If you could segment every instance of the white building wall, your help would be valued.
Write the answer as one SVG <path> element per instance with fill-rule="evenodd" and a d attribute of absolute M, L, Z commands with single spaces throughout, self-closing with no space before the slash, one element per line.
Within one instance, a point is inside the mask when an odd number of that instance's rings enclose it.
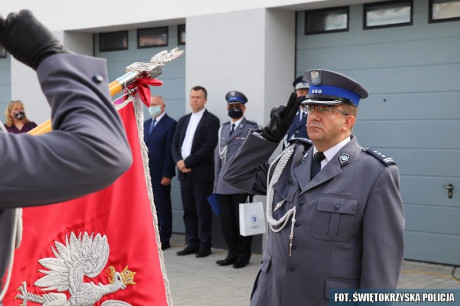
<path fill-rule="evenodd" d="M 155 21 L 179 19 L 186 17 L 191 17 L 257 9 L 285 7 L 294 10 L 307 5 L 311 8 L 315 8 L 329 6 L 344 5 L 342 0 L 253 0 L 249 1 L 245 0 L 218 1 L 212 0 L 170 0 L 166 1 L 138 0 L 133 2 L 118 0 L 79 0 L 75 1 L 47 0 L 34 1 L 30 0 L 7 0 L 0 3 L 0 13 L 7 14 L 6 12 L 17 11 L 24 8 L 30 9 L 49 27 L 54 30 L 77 30 L 95 28 L 125 24 L 137 24 Z M 347 4 L 361 3 L 367 1 L 359 0 L 348 0 Z"/>
<path fill-rule="evenodd" d="M 285 102 L 286 98 L 291 90 L 290 85 L 294 72 L 294 50 L 295 40 L 294 31 L 295 21 L 293 12 L 259 9 L 243 11 L 187 18 L 186 91 L 187 98 L 190 88 L 196 85 L 200 85 L 206 87 L 208 91 L 208 101 L 207 108 L 221 118 L 227 118 L 225 95 L 229 90 L 237 90 L 243 92 L 248 98 L 246 117 L 263 124 L 267 118 L 271 107 Z M 187 113 L 191 110 L 186 102 Z"/>

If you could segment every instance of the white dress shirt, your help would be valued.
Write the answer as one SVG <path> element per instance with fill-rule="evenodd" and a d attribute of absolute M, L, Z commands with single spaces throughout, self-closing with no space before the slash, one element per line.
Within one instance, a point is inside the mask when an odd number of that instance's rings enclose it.
<path fill-rule="evenodd" d="M 190 120 L 187 127 L 185 137 L 183 143 L 181 147 L 181 153 L 182 157 L 184 160 L 191 154 L 191 150 L 193 142 L 195 132 L 198 125 L 203 116 L 205 109 L 201 110 L 201 111 L 194 113 L 191 114 Z"/>
<path fill-rule="evenodd" d="M 349 142 L 351 138 L 349 137 L 346 138 L 334 146 L 323 152 L 325 156 L 325 157 L 321 162 L 321 170 L 337 153 L 338 152 Z M 319 151 L 317 150 L 315 146 L 313 149 L 313 154 L 314 154 Z"/>

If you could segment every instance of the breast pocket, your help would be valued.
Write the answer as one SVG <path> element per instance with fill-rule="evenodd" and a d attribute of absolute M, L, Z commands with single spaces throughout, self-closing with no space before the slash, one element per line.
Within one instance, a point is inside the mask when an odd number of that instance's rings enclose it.
<path fill-rule="evenodd" d="M 349 239 L 352 234 L 356 229 L 357 223 L 357 200 L 355 199 L 331 195 L 325 195 L 319 197 L 315 214 L 313 221 L 312 233 L 314 237 L 325 240 L 336 241 L 344 241 Z"/>

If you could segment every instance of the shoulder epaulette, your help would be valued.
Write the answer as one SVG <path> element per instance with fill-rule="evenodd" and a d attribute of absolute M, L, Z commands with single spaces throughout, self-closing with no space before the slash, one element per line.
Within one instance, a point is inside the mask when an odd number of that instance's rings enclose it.
<path fill-rule="evenodd" d="M 396 165 L 396 163 L 391 157 L 387 156 L 382 153 L 370 148 L 363 148 L 363 151 L 374 157 L 385 165 L 387 166 L 392 165 Z"/>
<path fill-rule="evenodd" d="M 302 144 L 307 148 L 305 149 L 309 149 L 313 144 L 311 140 L 306 138 L 302 138 L 298 137 L 299 138 L 293 137 L 288 141 L 289 145 L 294 144 Z"/>
<path fill-rule="evenodd" d="M 256 126 L 258 126 L 258 124 L 254 121 L 250 120 L 246 120 L 247 123 L 252 124 Z"/>

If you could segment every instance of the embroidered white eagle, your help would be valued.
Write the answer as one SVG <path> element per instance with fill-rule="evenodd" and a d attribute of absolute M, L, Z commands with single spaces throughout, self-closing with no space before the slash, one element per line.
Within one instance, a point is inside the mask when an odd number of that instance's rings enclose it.
<path fill-rule="evenodd" d="M 20 293 L 15 297 L 23 300 L 23 306 L 27 306 L 27 301 L 39 303 L 43 306 L 91 306 L 100 300 L 103 296 L 135 284 L 134 279 L 135 272 L 129 271 L 127 265 L 122 272 L 117 272 L 112 265 L 107 270 L 109 284 L 96 284 L 92 282 L 84 282 L 84 277 L 93 278 L 99 275 L 107 263 L 109 255 L 109 245 L 107 241 L 107 237 L 99 234 L 89 236 L 87 232 L 79 234 L 78 239 L 72 231 L 69 238 L 67 235 L 65 245 L 55 240 L 55 249 L 51 247 L 55 257 L 39 259 L 39 263 L 49 270 L 39 270 L 46 275 L 36 281 L 33 285 L 43 288 L 40 290 L 47 291 L 54 290 L 58 292 L 63 292 L 68 291 L 70 297 L 67 301 L 67 295 L 63 293 L 50 292 L 39 295 L 28 292 L 26 282 L 23 282 L 19 289 Z M 113 300 L 102 302 L 102 306 L 112 306 L 117 305 L 130 306 L 130 304 L 121 301 Z"/>

